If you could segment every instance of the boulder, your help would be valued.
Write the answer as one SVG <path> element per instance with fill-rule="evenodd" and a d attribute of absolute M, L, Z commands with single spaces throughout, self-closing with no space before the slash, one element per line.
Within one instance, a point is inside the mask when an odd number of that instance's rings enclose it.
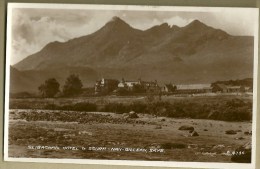
<path fill-rule="evenodd" d="M 246 135 L 252 135 L 252 131 L 247 131 L 243 133 Z"/>
<path fill-rule="evenodd" d="M 227 130 L 225 133 L 229 135 L 233 135 L 237 134 L 237 132 L 233 130 Z"/>
<path fill-rule="evenodd" d="M 194 131 L 194 127 L 186 125 L 184 125 L 178 128 L 180 129 L 177 130 L 183 130 Z"/>
<path fill-rule="evenodd" d="M 136 112 L 132 111 L 128 113 L 128 118 L 138 118 L 139 117 Z"/>
<path fill-rule="evenodd" d="M 195 131 L 194 131 L 189 135 L 193 137 L 199 136 L 199 134 Z"/>
<path fill-rule="evenodd" d="M 136 112 L 132 111 L 128 112 L 130 113 L 125 113 L 123 114 L 123 118 L 127 119 L 130 118 L 139 118 L 139 117 Z"/>
<path fill-rule="evenodd" d="M 128 118 L 128 113 L 123 113 L 122 116 L 124 118 Z"/>
<path fill-rule="evenodd" d="M 246 138 L 242 137 L 239 137 L 234 139 L 238 140 L 244 140 Z"/>
<path fill-rule="evenodd" d="M 158 125 L 154 128 L 157 129 L 162 129 L 162 126 Z"/>

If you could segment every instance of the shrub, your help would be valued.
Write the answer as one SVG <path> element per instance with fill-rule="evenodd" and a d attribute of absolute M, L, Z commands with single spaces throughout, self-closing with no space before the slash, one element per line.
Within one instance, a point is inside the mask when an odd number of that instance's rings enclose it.
<path fill-rule="evenodd" d="M 131 106 L 125 105 L 121 103 L 110 103 L 106 105 L 105 106 L 105 107 L 101 109 L 101 111 L 106 112 L 112 112 L 122 114 L 122 113 L 126 113 L 130 111 L 131 111 Z"/>
<path fill-rule="evenodd" d="M 58 110 L 60 107 L 58 105 L 54 104 L 46 104 L 48 105 L 44 106 L 44 109 L 51 110 Z"/>
<path fill-rule="evenodd" d="M 146 109 L 147 109 L 147 105 L 143 103 L 137 102 L 135 102 L 130 105 L 130 109 L 138 113 L 145 113 Z"/>
<path fill-rule="evenodd" d="M 168 102 L 164 101 L 142 102 L 124 103 L 111 103 L 103 101 L 102 100 L 102 104 L 95 102 L 97 103 L 82 102 L 74 104 L 72 103 L 67 103 L 62 105 L 54 104 L 46 104 L 46 102 L 39 102 L 33 103 L 29 101 L 18 101 L 14 100 L 10 102 L 10 109 L 37 109 L 60 110 L 85 111 L 89 112 L 92 111 L 113 112 L 116 113 L 129 113 L 130 111 L 134 111 L 137 113 L 142 113 L 165 117 L 180 118 L 208 119 L 216 120 L 231 121 L 248 121 L 252 120 L 252 103 L 237 99 L 230 100 L 218 101 L 218 103 L 211 103 L 203 104 L 206 102 L 201 103 L 196 101 L 177 101 L 173 103 Z"/>
<path fill-rule="evenodd" d="M 30 103 L 26 102 L 10 102 L 9 107 L 11 109 L 31 109 L 32 107 L 32 105 Z"/>
<path fill-rule="evenodd" d="M 97 108 L 96 104 L 90 103 L 77 103 L 73 106 L 73 110 L 78 111 L 96 111 L 97 109 Z"/>
<path fill-rule="evenodd" d="M 78 75 L 73 74 L 71 75 L 67 78 L 64 86 L 63 87 L 63 95 L 66 96 L 75 96 L 82 93 L 82 88 L 83 86 L 81 81 L 78 76 Z"/>
<path fill-rule="evenodd" d="M 60 84 L 59 84 L 55 78 L 49 78 L 51 79 L 47 79 L 44 84 L 40 85 L 38 88 L 43 98 L 44 97 L 54 97 L 59 91 Z"/>
<path fill-rule="evenodd" d="M 243 100 L 239 99 L 233 99 L 231 100 L 226 102 L 226 106 L 229 107 L 242 107 L 246 105 L 246 104 Z"/>
<path fill-rule="evenodd" d="M 19 92 L 17 93 L 10 93 L 10 98 L 30 98 L 37 97 L 36 94 L 27 92 Z"/>
<path fill-rule="evenodd" d="M 53 110 L 64 110 L 79 111 L 88 111 L 86 112 L 93 111 L 97 111 L 97 107 L 96 104 L 92 103 L 84 102 L 81 103 L 71 104 L 61 106 L 54 104 L 47 104 L 44 108 L 44 109 Z"/>
<path fill-rule="evenodd" d="M 121 96 L 130 95 L 130 93 L 127 89 L 123 88 L 118 88 L 120 89 L 117 89 L 116 93 Z"/>

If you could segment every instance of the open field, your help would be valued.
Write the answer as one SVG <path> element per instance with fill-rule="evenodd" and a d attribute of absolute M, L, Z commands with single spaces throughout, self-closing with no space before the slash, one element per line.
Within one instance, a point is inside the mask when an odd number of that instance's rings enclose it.
<path fill-rule="evenodd" d="M 40 98 L 24 99 L 10 99 L 10 109 L 31 109 L 58 110 L 75 111 L 98 112 L 111 112 L 120 114 L 124 113 L 128 113 L 131 111 L 135 111 L 136 113 L 140 113 L 166 117 L 181 118 L 206 119 L 229 121 L 252 121 L 252 96 L 244 95 L 224 95 L 202 96 L 166 96 L 160 97 L 155 95 L 151 96 L 127 96 L 123 97 L 113 96 L 98 97 L 76 98 L 48 98 L 44 99 Z"/>
<path fill-rule="evenodd" d="M 9 157 L 55 158 L 92 159 L 144 160 L 169 161 L 225 162 L 232 162 L 230 153 L 236 152 L 238 148 L 251 141 L 251 135 L 252 125 L 250 120 L 240 121 L 222 121 L 206 119 L 176 118 L 161 116 L 151 113 L 152 114 L 138 112 L 136 118 L 131 118 L 128 113 L 97 112 L 85 111 L 53 110 L 40 109 L 45 104 L 66 105 L 81 102 L 92 102 L 104 104 L 113 103 L 122 103 L 127 104 L 137 100 L 144 103 L 147 102 L 146 98 L 138 97 L 128 97 L 121 98 L 111 97 L 106 99 L 102 98 L 70 99 L 33 99 L 29 100 L 17 99 L 11 100 L 10 103 L 21 106 L 26 103 L 36 108 L 10 109 L 9 120 Z M 197 104 L 207 103 L 209 105 L 214 104 L 226 104 L 226 102 L 235 99 L 240 99 L 247 103 L 253 100 L 249 97 L 236 96 L 188 97 L 170 97 L 163 97 L 162 100 L 174 104 L 180 101 Z M 197 134 L 193 135 L 191 130 L 178 130 L 184 126 L 192 127 Z M 232 131 L 230 134 L 226 131 Z"/>
<path fill-rule="evenodd" d="M 147 97 L 145 96 L 103 96 L 101 97 L 94 97 L 72 98 L 30 98 L 25 98 L 27 99 L 19 98 L 11 98 L 10 101 L 10 108 L 16 108 L 17 104 L 23 106 L 39 108 L 43 107 L 44 105 L 51 104 L 56 104 L 60 105 L 73 104 L 81 102 L 85 102 L 101 104 L 112 103 L 123 103 L 127 104 L 138 101 L 139 102 L 147 102 Z M 163 96 L 161 97 L 161 101 L 165 101 L 173 103 L 175 102 L 184 101 L 190 101 L 194 103 L 199 103 L 203 104 L 212 103 L 219 103 L 234 99 L 236 98 L 241 99 L 248 101 L 252 101 L 252 96 L 250 95 L 240 95 L 236 94 L 230 95 L 217 94 L 214 94 L 210 95 L 194 95 L 174 96 L 176 95 Z M 159 97 L 156 95 L 154 95 L 154 100 L 159 100 Z"/>

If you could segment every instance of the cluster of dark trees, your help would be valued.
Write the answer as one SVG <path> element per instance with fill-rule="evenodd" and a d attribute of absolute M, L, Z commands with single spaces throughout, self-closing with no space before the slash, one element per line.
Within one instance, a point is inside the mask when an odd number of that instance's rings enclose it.
<path fill-rule="evenodd" d="M 62 93 L 60 94 L 65 97 L 74 96 L 79 94 L 82 92 L 82 88 L 83 86 L 81 81 L 78 76 L 79 75 L 71 74 L 66 80 L 64 85 L 62 89 L 62 91 L 60 91 L 60 85 L 58 81 L 54 78 L 50 78 L 48 79 L 42 84 L 38 87 L 38 89 L 40 92 L 42 97 L 53 97 L 57 95 L 58 93 Z"/>
<path fill-rule="evenodd" d="M 235 80 L 221 81 L 217 81 L 211 84 L 213 86 L 216 84 L 222 84 L 234 86 L 244 86 L 253 87 L 253 78 L 247 78 L 245 79 L 239 80 Z"/>

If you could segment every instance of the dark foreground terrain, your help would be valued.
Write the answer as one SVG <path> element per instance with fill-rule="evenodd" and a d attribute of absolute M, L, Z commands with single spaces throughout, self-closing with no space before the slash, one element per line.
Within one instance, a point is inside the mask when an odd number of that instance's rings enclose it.
<path fill-rule="evenodd" d="M 90 159 L 142 160 L 167 161 L 188 161 L 211 162 L 231 162 L 232 153 L 237 153 L 245 154 L 244 150 L 238 151 L 239 147 L 251 142 L 251 134 L 252 126 L 251 121 L 222 121 L 206 119 L 177 118 L 161 116 L 147 113 L 125 113 L 95 112 L 60 110 L 20 109 L 10 109 L 9 120 L 9 157 L 53 158 Z M 206 99 L 210 103 L 214 104 L 218 101 L 228 99 L 224 98 L 220 99 L 215 97 L 199 97 L 197 98 L 181 98 L 183 99 L 195 102 L 201 102 Z M 129 102 L 132 98 L 113 98 L 117 102 L 124 101 Z M 174 102 L 175 98 L 168 98 L 167 101 Z M 142 98 L 134 98 L 134 100 L 142 101 Z M 240 98 L 243 100 L 252 100 L 249 98 Z M 24 98 L 19 102 L 27 102 Z M 12 101 L 17 104 L 19 100 Z M 73 102 L 79 102 L 76 98 Z M 33 100 L 30 100 L 31 105 Z"/>

